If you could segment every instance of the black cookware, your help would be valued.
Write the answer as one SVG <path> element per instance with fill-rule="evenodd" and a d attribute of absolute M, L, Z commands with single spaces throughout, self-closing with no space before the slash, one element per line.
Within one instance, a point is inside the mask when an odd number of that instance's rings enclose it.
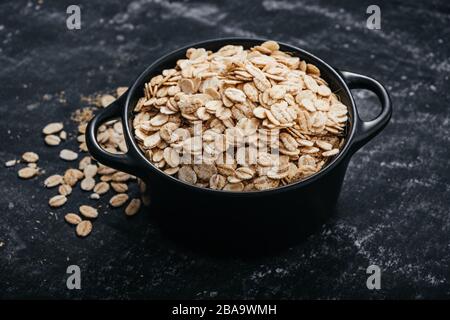
<path fill-rule="evenodd" d="M 140 177 L 147 183 L 152 203 L 148 210 L 154 213 L 165 230 L 186 242 L 195 238 L 197 244 L 221 245 L 233 247 L 264 248 L 301 238 L 312 231 L 332 214 L 338 198 L 349 160 L 353 154 L 381 131 L 387 124 L 391 116 L 392 110 L 390 99 L 387 91 L 378 81 L 366 76 L 350 72 L 336 70 L 317 57 L 303 50 L 287 44 L 280 44 L 281 50 L 290 52 L 304 60 L 317 66 L 321 71 L 321 77 L 327 81 L 332 91 L 337 93 L 343 103 L 349 106 L 349 117 L 346 141 L 340 153 L 319 172 L 302 181 L 271 190 L 255 192 L 238 192 L 218 191 L 189 185 L 163 173 L 147 160 L 133 137 L 132 118 L 132 110 L 143 93 L 144 84 L 152 77 L 164 69 L 173 68 L 177 60 L 185 57 L 186 50 L 190 47 L 200 47 L 215 51 L 227 44 L 241 45 L 247 48 L 265 41 L 260 39 L 228 38 L 200 42 L 179 49 L 164 56 L 150 65 L 137 79 L 125 94 L 99 113 L 90 121 L 86 134 L 88 148 L 93 157 L 101 163 L 111 167 Z M 114 118 L 121 118 L 128 152 L 122 155 L 112 154 L 102 149 L 96 139 L 97 128 L 104 122 Z M 358 115 L 357 108 L 350 91 L 357 88 L 371 90 L 378 96 L 382 108 L 381 112 L 373 121 L 362 121 Z M 358 188 L 357 184 L 351 188 Z"/>

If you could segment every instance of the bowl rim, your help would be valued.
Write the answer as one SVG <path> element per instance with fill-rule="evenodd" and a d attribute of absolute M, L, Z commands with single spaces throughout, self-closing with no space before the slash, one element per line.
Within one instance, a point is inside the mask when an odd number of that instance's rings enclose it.
<path fill-rule="evenodd" d="M 337 155 L 322 169 L 307 178 L 282 186 L 265 190 L 247 191 L 239 191 L 217 190 L 190 184 L 165 173 L 154 165 L 151 161 L 147 159 L 142 151 L 137 144 L 130 125 L 130 104 L 133 97 L 137 94 L 138 90 L 142 90 L 142 83 L 148 79 L 151 73 L 163 63 L 172 59 L 179 58 L 180 54 L 184 54 L 189 48 L 211 45 L 224 46 L 228 44 L 233 45 L 245 45 L 238 42 L 251 42 L 256 45 L 269 40 L 262 38 L 232 37 L 224 37 L 205 40 L 188 44 L 164 54 L 149 65 L 136 79 L 128 91 L 121 115 L 122 123 L 125 129 L 124 133 L 127 139 L 128 148 L 132 147 L 134 152 L 131 156 L 135 156 L 139 157 L 139 164 L 144 164 L 143 169 L 152 170 L 161 177 L 172 181 L 183 187 L 189 188 L 193 190 L 215 194 L 242 196 L 250 196 L 274 194 L 304 187 L 313 183 L 327 175 L 349 155 L 351 147 L 356 131 L 359 119 L 354 99 L 348 86 L 342 76 L 337 70 L 321 59 L 309 52 L 292 45 L 277 41 L 283 51 L 288 51 L 294 53 L 300 53 L 311 60 L 320 64 L 319 69 L 325 67 L 329 73 L 336 79 L 340 88 L 348 95 L 352 112 L 351 119 L 349 118 L 347 126 L 349 126 L 346 140 L 343 147 Z"/>

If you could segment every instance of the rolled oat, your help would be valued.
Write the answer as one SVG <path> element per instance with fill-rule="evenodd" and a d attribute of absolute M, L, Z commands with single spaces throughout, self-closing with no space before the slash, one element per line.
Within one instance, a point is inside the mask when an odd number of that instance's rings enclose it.
<path fill-rule="evenodd" d="M 66 196 L 62 195 L 57 195 L 51 198 L 50 197 L 49 204 L 50 206 L 55 208 L 63 206 L 67 201 L 67 200 Z"/>
<path fill-rule="evenodd" d="M 61 159 L 68 161 L 73 161 L 77 159 L 78 158 L 78 154 L 75 152 L 71 150 L 66 149 L 62 149 L 59 155 Z"/>
<path fill-rule="evenodd" d="M 14 160 L 9 160 L 5 162 L 5 167 L 10 167 L 15 166 L 18 162 L 17 160 L 13 159 Z"/>
<path fill-rule="evenodd" d="M 60 144 L 61 142 L 61 138 L 58 136 L 50 134 L 51 135 L 46 135 L 44 139 L 45 143 L 50 146 L 56 146 Z"/>
<path fill-rule="evenodd" d="M 101 195 L 109 191 L 110 187 L 108 183 L 104 182 L 100 182 L 96 184 L 93 190 L 96 194 Z"/>
<path fill-rule="evenodd" d="M 51 188 L 56 186 L 62 183 L 63 181 L 63 177 L 60 175 L 55 174 L 55 175 L 50 176 L 44 181 L 44 185 L 48 188 Z"/>
<path fill-rule="evenodd" d="M 76 229 L 76 234 L 81 237 L 85 237 L 91 233 L 93 227 L 91 222 L 87 220 L 85 220 L 77 224 Z"/>
<path fill-rule="evenodd" d="M 172 69 L 163 70 L 162 75 L 156 75 L 145 85 L 143 97 L 137 102 L 134 111 L 133 126 L 136 139 L 145 156 L 164 172 L 190 184 L 220 190 L 239 191 L 266 190 L 304 179 L 321 170 L 330 158 L 338 153 L 343 144 L 347 120 L 347 108 L 324 80 L 318 67 L 280 50 L 280 46 L 275 41 L 268 41 L 247 50 L 241 46 L 227 45 L 215 52 L 208 51 L 202 48 L 191 48 L 187 50 L 186 59 L 180 59 Z M 124 175 L 118 172 L 113 174 L 111 180 L 118 182 L 117 175 Z"/>
<path fill-rule="evenodd" d="M 51 123 L 47 125 L 43 128 L 43 133 L 46 135 L 53 134 L 57 133 L 63 129 L 63 123 L 59 122 L 54 122 L 56 123 Z"/>
<path fill-rule="evenodd" d="M 127 194 L 123 193 L 119 193 L 119 194 L 114 195 L 110 200 L 109 202 L 112 207 L 119 207 L 125 204 L 129 197 Z"/>
<path fill-rule="evenodd" d="M 133 198 L 125 209 L 125 214 L 128 216 L 132 216 L 136 214 L 139 210 L 141 205 L 141 200 L 137 198 Z"/>
<path fill-rule="evenodd" d="M 86 205 L 83 205 L 79 207 L 79 210 L 82 215 L 87 218 L 96 218 L 98 217 L 98 213 L 97 209 L 94 208 L 90 206 Z"/>
<path fill-rule="evenodd" d="M 32 178 L 37 175 L 38 171 L 39 171 L 37 168 L 25 167 L 18 171 L 18 176 L 23 179 L 28 179 Z"/>
<path fill-rule="evenodd" d="M 73 225 L 77 225 L 82 222 L 82 220 L 80 216 L 74 213 L 67 213 L 64 218 L 66 222 Z"/>
<path fill-rule="evenodd" d="M 58 190 L 59 194 L 64 195 L 66 196 L 71 194 L 72 190 L 72 187 L 70 185 L 66 184 L 61 184 L 58 188 Z"/>
<path fill-rule="evenodd" d="M 34 152 L 25 152 L 22 156 L 22 158 L 25 162 L 30 163 L 34 163 L 38 161 L 39 159 L 39 155 Z"/>

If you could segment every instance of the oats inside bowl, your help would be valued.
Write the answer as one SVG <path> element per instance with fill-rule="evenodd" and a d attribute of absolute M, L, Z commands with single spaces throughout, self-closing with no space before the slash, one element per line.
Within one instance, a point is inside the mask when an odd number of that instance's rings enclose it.
<path fill-rule="evenodd" d="M 219 190 L 238 191 L 256 191 L 274 188 L 301 180 L 321 170 L 332 157 L 338 154 L 344 142 L 344 135 L 348 118 L 348 109 L 322 78 L 318 67 L 280 50 L 278 43 L 268 41 L 249 49 L 234 45 L 227 45 L 214 52 L 199 48 L 191 48 L 186 51 L 186 59 L 179 59 L 173 69 L 166 69 L 145 84 L 144 95 L 135 106 L 133 124 L 135 138 L 145 155 L 154 165 L 167 174 L 193 185 Z"/>

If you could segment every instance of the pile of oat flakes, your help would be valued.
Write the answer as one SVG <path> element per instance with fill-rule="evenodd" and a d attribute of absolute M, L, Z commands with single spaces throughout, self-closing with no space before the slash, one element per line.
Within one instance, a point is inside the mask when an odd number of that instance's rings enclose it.
<path fill-rule="evenodd" d="M 319 171 L 333 155 L 337 155 L 344 142 L 344 134 L 347 121 L 347 108 L 331 90 L 325 80 L 320 77 L 320 71 L 316 66 L 282 51 L 275 41 L 267 41 L 246 51 L 242 46 L 228 45 L 215 52 L 208 51 L 202 48 L 189 48 L 184 59 L 178 60 L 173 69 L 168 69 L 153 78 L 145 85 L 144 94 L 135 107 L 133 124 L 136 140 L 148 159 L 164 172 L 190 184 L 219 190 L 240 191 L 264 190 L 288 184 L 305 178 Z"/>
<path fill-rule="evenodd" d="M 57 190 L 57 194 L 51 196 L 48 202 L 50 207 L 57 208 L 64 206 L 77 184 L 83 191 L 90 193 L 89 198 L 98 199 L 111 189 L 116 193 L 109 200 L 110 207 L 121 207 L 128 203 L 124 210 L 126 216 L 134 216 L 139 210 L 143 201 L 146 205 L 150 201 L 143 194 L 141 198 L 134 198 L 129 201 L 130 196 L 128 195 L 129 183 L 138 182 L 141 193 L 145 192 L 145 184 L 135 177 L 98 163 L 88 155 L 84 155 L 77 163 L 79 152 L 67 149 L 61 149 L 59 153 L 60 159 L 68 163 L 68 168 L 64 173 L 49 175 L 44 182 L 44 187 Z M 118 120 L 113 120 L 106 123 L 99 128 L 97 139 L 104 149 L 113 153 L 120 153 L 127 152 L 121 124 Z M 93 222 L 99 215 L 98 209 L 89 205 L 80 205 L 77 213 L 70 212 L 65 214 L 65 222 L 76 226 L 76 234 L 81 237 L 87 236 L 92 230 Z M 19 160 L 10 160 L 5 163 L 5 167 L 12 167 L 22 163 L 26 164 L 17 173 L 20 178 L 29 179 L 44 173 L 37 165 L 40 156 L 34 152 L 25 152 Z M 50 147 L 57 147 L 68 138 L 62 122 L 55 122 L 47 125 L 42 130 L 45 144 Z M 78 123 L 78 133 L 77 140 L 79 144 L 79 151 L 83 153 L 88 152 L 85 141 L 85 132 L 88 121 L 92 118 L 93 114 L 92 108 L 85 108 L 76 111 L 72 119 Z M 115 97 L 109 94 L 101 96 L 94 100 L 89 100 L 90 103 L 94 103 L 99 107 L 105 107 L 126 91 L 126 87 L 118 87 Z"/>

